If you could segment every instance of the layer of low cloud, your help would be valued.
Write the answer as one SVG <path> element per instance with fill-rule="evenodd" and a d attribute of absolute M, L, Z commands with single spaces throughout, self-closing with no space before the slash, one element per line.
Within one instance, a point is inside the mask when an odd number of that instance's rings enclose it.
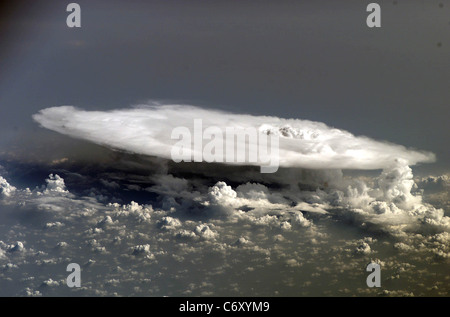
<path fill-rule="evenodd" d="M 9 287 L 2 289 L 2 295 L 135 295 L 204 296 L 208 295 L 229 296 L 234 295 L 271 296 L 295 294 L 300 295 L 385 295 L 389 296 L 432 295 L 448 296 L 447 269 L 450 256 L 450 222 L 444 211 L 424 202 L 425 186 L 448 179 L 447 175 L 426 178 L 421 182 L 414 182 L 410 169 L 400 163 L 370 181 L 357 178 L 344 180 L 343 173 L 310 171 L 307 179 L 340 178 L 342 186 L 312 186 L 304 191 L 288 179 L 279 178 L 278 184 L 284 186 L 272 188 L 260 183 L 246 182 L 229 185 L 223 180 L 207 186 L 210 179 L 203 179 L 205 186 L 192 191 L 195 181 L 163 172 L 150 178 L 153 185 L 139 190 L 158 191 L 163 203 L 140 203 L 136 202 L 106 203 L 95 187 L 86 195 L 74 194 L 61 175 L 50 174 L 41 187 L 22 189 L 1 177 L 2 194 L 0 201 L 2 223 L 0 227 L 0 281 Z M 383 272 L 382 290 L 361 287 L 365 280 L 364 267 L 370 261 L 380 262 Z M 65 284 L 65 266 L 73 261 L 82 265 L 82 288 L 71 290 Z M 123 189 L 120 179 L 115 178 L 118 185 L 100 182 L 111 194 Z M 79 175 L 81 182 L 89 176 Z"/>

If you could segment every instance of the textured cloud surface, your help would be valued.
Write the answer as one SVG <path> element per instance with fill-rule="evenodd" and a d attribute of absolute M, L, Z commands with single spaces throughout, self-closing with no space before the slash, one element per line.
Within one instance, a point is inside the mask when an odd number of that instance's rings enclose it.
<path fill-rule="evenodd" d="M 448 268 L 450 257 L 449 175 L 414 177 L 410 165 L 433 160 L 432 155 L 361 137 L 316 122 L 229 114 L 192 107 L 162 106 L 103 112 L 89 112 L 66 107 L 44 109 L 34 117 L 43 127 L 106 146 L 99 146 L 81 142 L 81 153 L 88 144 L 90 160 L 79 161 L 71 156 L 45 163 L 23 163 L 12 160 L 1 161 L 0 174 L 0 285 L 0 295 L 85 295 L 228 296 L 385 295 L 389 296 L 430 295 L 446 296 L 450 294 Z M 262 174 L 257 167 L 207 163 L 174 163 L 170 158 L 170 133 L 175 126 L 191 127 L 195 118 L 203 119 L 204 127 L 251 126 L 262 132 L 280 135 L 281 168 L 274 174 Z M 372 261 L 378 262 L 382 269 L 382 288 L 366 288 L 366 264 Z M 82 288 L 70 290 L 65 283 L 68 263 L 79 263 L 82 269 Z M 365 171 L 346 171 L 349 167 L 357 169 L 381 168 L 379 175 Z"/>
<path fill-rule="evenodd" d="M 378 169 L 391 166 L 396 159 L 403 159 L 408 166 L 421 162 L 431 162 L 435 159 L 433 154 L 408 149 L 402 146 L 377 141 L 364 137 L 357 137 L 346 131 L 329 127 L 322 123 L 296 119 L 283 119 L 275 117 L 243 115 L 203 109 L 191 106 L 165 105 L 163 106 L 141 106 L 137 108 L 104 112 L 79 110 L 71 106 L 64 106 L 44 109 L 32 117 L 44 127 L 73 137 L 87 140 L 112 148 L 140 154 L 171 158 L 171 150 L 176 141 L 171 139 L 172 130 L 177 127 L 186 127 L 194 133 L 194 119 L 203 119 L 203 129 L 212 126 L 219 127 L 224 134 L 227 127 L 238 128 L 254 128 L 261 133 L 278 135 L 280 148 L 279 153 L 280 166 L 287 167 L 355 169 Z"/>
<path fill-rule="evenodd" d="M 421 202 L 421 196 L 410 194 L 411 173 L 401 165 L 383 173 L 372 188 L 359 180 L 352 180 L 347 188 L 322 188 L 300 191 L 296 186 L 273 189 L 259 183 L 243 183 L 234 187 L 221 180 L 189 195 L 191 181 L 171 175 L 155 177 L 163 201 L 114 203 L 104 202 L 105 196 L 96 194 L 102 188 L 92 188 L 84 195 L 74 194 L 61 176 L 52 173 L 46 180 L 46 185 L 31 190 L 17 188 L 1 177 L 3 194 L 0 198 L 0 278 L 0 295 L 46 296 L 50 295 L 133 296 L 204 296 L 208 295 L 225 296 L 380 295 L 395 296 L 430 295 L 449 296 L 448 263 L 450 259 L 450 221 L 441 211 Z M 382 266 L 382 289 L 370 289 L 365 286 L 365 267 L 372 260 Z M 72 290 L 66 286 L 66 265 L 75 262 L 82 267 L 82 288 Z M 103 195 L 118 195 L 117 187 L 100 181 L 103 185 Z M 120 179 L 110 174 L 117 182 L 128 181 L 132 176 Z M 87 176 L 77 176 L 77 183 L 86 182 Z M 339 173 L 329 174 L 338 177 Z"/>

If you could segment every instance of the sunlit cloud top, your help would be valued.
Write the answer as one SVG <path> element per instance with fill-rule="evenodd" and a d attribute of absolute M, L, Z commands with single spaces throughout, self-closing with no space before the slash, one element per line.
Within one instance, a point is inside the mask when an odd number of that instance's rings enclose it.
<path fill-rule="evenodd" d="M 90 141 L 110 148 L 140 154 L 171 159 L 171 150 L 176 141 L 171 139 L 173 129 L 180 126 L 193 130 L 195 119 L 202 119 L 203 129 L 212 126 L 219 127 L 223 132 L 228 128 L 254 128 L 264 134 L 274 134 L 279 136 L 279 162 L 281 167 L 299 167 L 317 169 L 383 169 L 393 165 L 400 160 L 407 165 L 412 165 L 434 161 L 436 156 L 432 153 L 415 150 L 387 142 L 374 140 L 364 136 L 356 136 L 347 131 L 330 127 L 323 123 L 297 119 L 286 119 L 270 116 L 257 116 L 242 114 L 236 114 L 184 105 L 141 105 L 134 108 L 110 111 L 84 111 L 71 106 L 54 107 L 43 109 L 32 117 L 43 127 L 76 138 Z"/>

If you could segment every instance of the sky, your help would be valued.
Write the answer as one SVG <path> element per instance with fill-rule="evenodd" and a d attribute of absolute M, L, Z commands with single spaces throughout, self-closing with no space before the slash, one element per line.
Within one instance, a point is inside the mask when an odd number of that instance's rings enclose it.
<path fill-rule="evenodd" d="M 23 138 L 30 130 L 40 134 L 30 116 L 45 107 L 71 105 L 90 110 L 122 108 L 149 100 L 173 101 L 242 113 L 314 120 L 355 133 L 432 152 L 437 155 L 437 162 L 425 169 L 446 171 L 450 155 L 445 136 L 450 134 L 447 121 L 450 77 L 448 34 L 450 23 L 448 16 L 449 5 L 438 1 L 396 1 L 382 2 L 382 28 L 370 29 L 365 24 L 365 4 L 358 1 L 336 2 L 282 1 L 276 5 L 269 1 L 244 1 L 238 5 L 233 1 L 133 1 L 125 3 L 118 1 L 79 2 L 82 9 L 82 27 L 77 29 L 65 26 L 65 2 L 39 1 L 32 4 L 21 3 L 2 10 L 3 19 L 0 98 L 3 142 Z"/>
<path fill-rule="evenodd" d="M 448 146 L 450 94 L 450 1 L 378 1 L 381 7 L 381 28 L 369 28 L 366 24 L 368 2 L 360 1 L 107 1 L 77 1 L 81 8 L 81 29 L 66 26 L 67 1 L 31 1 L 16 1 L 0 8 L 0 267 L 1 295 L 176 296 L 242 295 L 271 296 L 346 295 L 369 296 L 449 296 L 448 263 L 450 256 L 450 150 Z M 189 124 L 196 116 L 215 126 L 245 125 L 282 135 L 280 143 L 282 158 L 278 173 L 263 175 L 256 166 L 195 163 L 174 164 L 169 157 L 171 128 Z M 64 266 L 71 261 L 80 262 L 86 283 L 78 291 L 66 287 Z M 370 260 L 382 265 L 383 273 L 382 290 L 366 288 L 364 267 Z M 162 118 L 152 123 L 145 118 Z"/>

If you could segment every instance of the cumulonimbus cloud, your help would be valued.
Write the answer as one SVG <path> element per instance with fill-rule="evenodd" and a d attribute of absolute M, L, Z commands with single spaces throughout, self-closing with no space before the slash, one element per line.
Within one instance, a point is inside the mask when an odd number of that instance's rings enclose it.
<path fill-rule="evenodd" d="M 400 159 L 408 165 L 435 161 L 435 157 L 432 153 L 410 149 L 400 145 L 375 140 L 362 136 L 356 136 L 346 131 L 330 127 L 323 123 L 297 119 L 286 119 L 270 116 L 257 116 L 242 114 L 236 114 L 184 105 L 141 105 L 134 108 L 110 111 L 87 111 L 78 109 L 72 106 L 62 106 L 43 109 L 32 117 L 43 127 L 76 138 L 83 139 L 115 149 L 146 155 L 156 156 L 171 159 L 171 149 L 177 141 L 170 138 L 174 128 L 183 126 L 194 132 L 194 119 L 202 119 L 203 129 L 211 126 L 218 127 L 224 132 L 227 128 L 253 128 L 264 134 L 274 134 L 279 136 L 279 164 L 283 167 L 298 167 L 314 169 L 382 169 L 393 165 L 395 161 Z"/>

